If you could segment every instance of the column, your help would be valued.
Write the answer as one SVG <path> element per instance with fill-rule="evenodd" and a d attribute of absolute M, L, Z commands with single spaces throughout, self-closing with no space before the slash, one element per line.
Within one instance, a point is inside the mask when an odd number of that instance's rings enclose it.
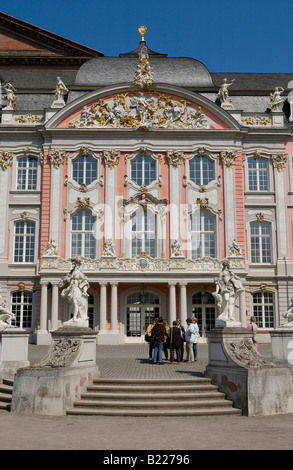
<path fill-rule="evenodd" d="M 176 319 L 176 283 L 170 283 L 169 286 L 169 316 L 168 323 L 171 325 Z"/>
<path fill-rule="evenodd" d="M 57 329 L 58 329 L 58 323 L 59 303 L 59 289 L 58 284 L 52 284 L 52 295 L 51 314 L 51 330 L 53 331 Z"/>
<path fill-rule="evenodd" d="M 100 317 L 99 334 L 107 333 L 107 283 L 100 283 Z"/>
<path fill-rule="evenodd" d="M 181 321 L 182 326 L 185 328 L 186 324 L 187 314 L 187 299 L 186 288 L 186 284 L 180 284 L 180 313 L 179 311 L 180 316 L 179 317 Z"/>
<path fill-rule="evenodd" d="M 41 295 L 40 318 L 40 329 L 35 331 L 33 337 L 33 342 L 39 345 L 51 345 L 51 336 L 48 330 L 48 283 L 41 283 Z"/>
<path fill-rule="evenodd" d="M 47 331 L 47 313 L 48 293 L 48 285 L 46 284 L 42 284 L 41 287 L 41 301 L 40 320 L 40 330 L 43 331 Z"/>
<path fill-rule="evenodd" d="M 240 311 L 240 318 L 241 326 L 245 328 L 246 328 L 246 306 L 245 291 L 243 291 L 240 295 L 239 303 Z"/>
<path fill-rule="evenodd" d="M 111 283 L 111 333 L 116 334 L 118 333 L 118 304 L 117 297 L 118 283 Z"/>

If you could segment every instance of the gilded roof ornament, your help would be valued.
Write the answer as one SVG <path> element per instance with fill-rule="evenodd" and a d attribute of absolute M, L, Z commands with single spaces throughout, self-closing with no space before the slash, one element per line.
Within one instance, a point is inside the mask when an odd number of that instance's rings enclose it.
<path fill-rule="evenodd" d="M 139 32 L 141 36 L 141 41 L 145 42 L 143 41 L 145 41 L 144 37 L 146 33 L 147 29 L 145 26 L 140 26 L 138 29 Z"/>

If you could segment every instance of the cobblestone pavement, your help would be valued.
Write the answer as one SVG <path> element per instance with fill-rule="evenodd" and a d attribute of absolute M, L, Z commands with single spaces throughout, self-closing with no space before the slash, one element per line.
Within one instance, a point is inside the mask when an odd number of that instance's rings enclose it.
<path fill-rule="evenodd" d="M 103 345 L 97 346 L 97 364 L 102 378 L 166 378 L 179 378 L 202 377 L 208 362 L 208 345 L 203 343 L 198 344 L 198 358 L 197 362 L 190 363 L 182 362 L 178 366 L 175 355 L 175 361 L 173 365 L 169 365 L 163 353 L 163 360 L 164 368 L 149 361 L 148 356 L 148 344 L 143 343 L 141 344 L 129 344 L 113 346 Z M 41 346 L 29 345 L 29 361 L 33 364 L 42 358 L 47 352 L 49 346 Z M 259 351 L 265 358 L 270 358 L 271 352 L 270 344 L 260 344 Z"/>
<path fill-rule="evenodd" d="M 153 418 L 119 417 L 61 416 L 19 415 L 1 410 L 0 415 L 0 450 L 95 450 L 100 451 L 87 456 L 87 465 L 90 457 L 96 465 L 102 463 L 104 458 L 120 455 L 119 451 L 124 451 L 125 455 L 136 456 L 140 450 L 150 453 L 160 450 L 170 454 L 182 451 L 185 454 L 191 454 L 191 463 L 195 466 L 199 458 L 199 453 L 192 454 L 196 450 L 292 450 L 293 415 L 257 417 L 231 416 L 191 417 L 185 411 L 180 418 L 161 417 L 154 422 Z M 187 377 L 202 374 L 207 363 L 208 346 L 204 344 L 199 345 L 199 359 L 197 363 L 159 366 L 148 363 L 147 344 L 139 345 L 97 346 L 97 361 L 102 377 L 150 377 L 154 378 Z M 32 364 L 43 358 L 49 347 L 29 345 L 29 359 Z M 260 345 L 260 352 L 263 356 L 270 357 L 270 345 Z"/>

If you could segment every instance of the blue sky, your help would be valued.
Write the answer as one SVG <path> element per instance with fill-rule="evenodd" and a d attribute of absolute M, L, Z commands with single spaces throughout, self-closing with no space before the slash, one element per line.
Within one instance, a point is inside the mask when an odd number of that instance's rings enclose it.
<path fill-rule="evenodd" d="M 203 62 L 211 72 L 293 73 L 292 49 L 293 43 L 293 0 L 248 0 L 244 1 L 221 0 L 88 0 L 83 2 L 79 0 L 1 0 L 0 8 L 2 12 L 79 43 L 100 51 L 109 56 L 116 56 L 120 53 L 130 52 L 138 46 L 140 38 L 137 28 L 142 25 L 147 26 L 146 40 L 148 47 L 156 52 L 167 53 L 169 57 L 181 56 L 194 58 Z"/>

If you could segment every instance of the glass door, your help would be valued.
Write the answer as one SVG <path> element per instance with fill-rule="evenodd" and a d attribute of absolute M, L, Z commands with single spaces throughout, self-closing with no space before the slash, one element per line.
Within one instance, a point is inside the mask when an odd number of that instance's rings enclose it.
<path fill-rule="evenodd" d="M 151 293 L 145 292 L 138 292 L 128 296 L 126 300 L 127 303 L 126 308 L 126 329 L 125 342 L 129 343 L 132 342 L 140 343 L 144 342 L 144 338 L 146 330 L 149 324 L 152 323 L 153 319 L 160 316 L 160 312 L 159 297 Z"/>
<path fill-rule="evenodd" d="M 216 311 L 215 300 L 213 296 L 208 292 L 198 292 L 192 296 L 192 316 L 194 316 L 198 319 L 198 323 L 200 334 L 200 336 L 206 337 L 206 332 L 214 328 L 215 327 Z"/>

